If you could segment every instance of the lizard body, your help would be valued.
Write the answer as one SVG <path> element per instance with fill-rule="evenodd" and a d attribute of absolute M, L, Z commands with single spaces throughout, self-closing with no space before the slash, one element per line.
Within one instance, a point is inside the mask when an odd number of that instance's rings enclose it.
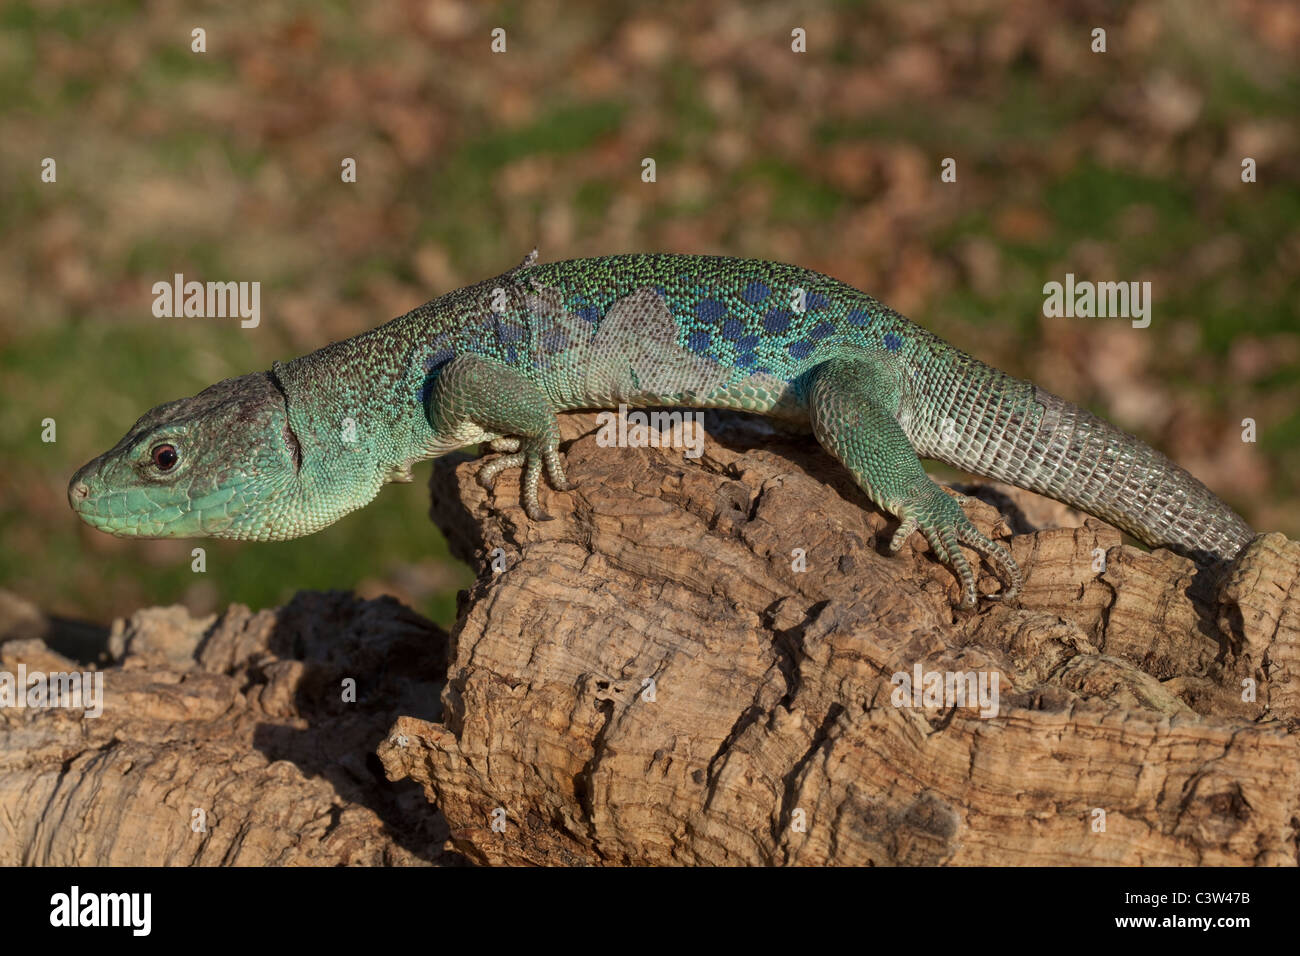
<path fill-rule="evenodd" d="M 959 545 L 965 544 L 1000 566 L 1014 595 L 1022 577 L 1009 551 L 975 530 L 955 500 L 924 474 L 922 456 L 1052 497 L 1109 521 L 1143 541 L 1203 560 L 1230 559 L 1253 535 L 1246 523 L 1190 474 L 1134 437 L 1047 391 L 987 366 L 848 285 L 810 270 L 767 261 L 680 255 L 624 255 L 538 264 L 535 253 L 504 275 L 449 293 L 375 329 L 264 371 L 234 378 L 148 412 L 115 447 L 78 470 L 69 487 L 70 504 L 85 521 L 120 536 L 286 539 L 314 532 L 370 501 L 386 481 L 409 480 L 412 463 L 480 441 L 505 454 L 481 467 L 480 478 L 487 485 L 506 467 L 524 466 L 523 505 L 531 518 L 544 518 L 536 493 L 542 470 L 558 490 L 568 487 L 558 449 L 557 411 L 625 405 L 732 408 L 809 425 L 824 448 L 847 468 L 873 502 L 901 519 L 892 550 L 918 529 L 963 581 L 963 606 L 975 604 L 974 574 Z"/>

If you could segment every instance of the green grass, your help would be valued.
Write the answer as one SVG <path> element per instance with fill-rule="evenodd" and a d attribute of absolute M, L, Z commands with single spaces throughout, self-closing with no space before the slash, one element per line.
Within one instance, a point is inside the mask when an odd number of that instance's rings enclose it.
<path fill-rule="evenodd" d="M 478 171 L 476 178 L 485 177 L 506 164 L 528 157 L 542 155 L 565 155 L 580 151 L 619 128 L 626 106 L 620 103 L 605 101 L 568 105 L 555 108 L 532 122 L 518 127 L 487 132 L 472 140 L 460 149 L 449 165 L 457 168 L 467 166 Z"/>
<path fill-rule="evenodd" d="M 73 39 L 80 39 L 127 19 L 139 16 L 146 9 L 142 0 L 97 0 L 93 3 L 68 2 L 60 3 L 32 3 L 21 0 L 9 0 L 0 7 L 0 29 L 31 34 L 50 33 Z"/>
<path fill-rule="evenodd" d="M 1118 216 L 1132 205 L 1143 205 L 1153 207 L 1162 230 L 1172 235 L 1196 220 L 1190 189 L 1183 184 L 1106 167 L 1092 161 L 1086 161 L 1076 166 L 1068 175 L 1049 184 L 1044 195 L 1045 203 L 1060 230 L 1072 236 L 1105 238 L 1114 230 Z"/>
<path fill-rule="evenodd" d="M 774 190 L 770 213 L 775 222 L 811 221 L 823 221 L 837 214 L 847 202 L 846 197 L 832 186 L 820 181 L 807 171 L 790 163 L 771 157 L 764 157 L 753 162 L 742 173 L 743 177 L 756 179 L 769 185 Z"/>

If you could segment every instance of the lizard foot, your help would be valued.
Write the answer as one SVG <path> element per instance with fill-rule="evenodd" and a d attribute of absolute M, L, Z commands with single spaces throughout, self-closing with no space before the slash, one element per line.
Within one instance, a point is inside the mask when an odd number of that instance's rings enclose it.
<path fill-rule="evenodd" d="M 991 600 L 1011 600 L 1019 594 L 1023 583 L 1023 575 L 1012 555 L 1001 543 L 991 540 L 976 529 L 962 510 L 960 502 L 966 500 L 966 496 L 951 497 L 937 485 L 932 484 L 906 498 L 900 508 L 902 521 L 890 543 L 890 552 L 897 552 L 914 531 L 921 531 L 939 559 L 957 573 L 962 583 L 962 597 L 959 607 L 966 610 L 973 609 L 977 603 L 974 571 L 959 546 L 963 543 L 990 560 L 990 564 L 1004 574 L 1010 584 L 1000 593 L 986 596 Z"/>
<path fill-rule="evenodd" d="M 553 516 L 542 510 L 538 497 L 538 488 L 542 467 L 545 466 L 549 481 L 556 490 L 567 491 L 573 487 L 565 473 L 561 454 L 556 447 L 546 447 L 540 440 L 499 437 L 490 442 L 491 450 L 507 453 L 482 465 L 476 476 L 480 485 L 491 491 L 498 475 L 507 468 L 524 467 L 522 501 L 525 512 L 532 520 L 542 521 L 553 520 Z"/>

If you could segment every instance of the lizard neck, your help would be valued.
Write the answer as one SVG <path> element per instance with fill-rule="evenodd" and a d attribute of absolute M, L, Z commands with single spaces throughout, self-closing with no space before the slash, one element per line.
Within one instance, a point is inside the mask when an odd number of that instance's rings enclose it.
<path fill-rule="evenodd" d="M 427 456 L 430 431 L 416 392 L 402 375 L 402 361 L 371 334 L 340 342 L 290 362 L 274 364 L 272 374 L 285 395 L 292 441 L 299 447 L 299 481 L 306 511 L 324 509 L 341 514 L 367 504 L 387 481 L 410 481 L 410 464 Z"/>

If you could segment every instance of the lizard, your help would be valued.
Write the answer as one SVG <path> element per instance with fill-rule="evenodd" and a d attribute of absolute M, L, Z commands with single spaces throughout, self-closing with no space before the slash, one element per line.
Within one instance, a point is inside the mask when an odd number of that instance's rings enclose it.
<path fill-rule="evenodd" d="M 234 377 L 146 412 L 114 447 L 77 470 L 68 487 L 70 506 L 89 525 L 118 536 L 285 540 L 313 533 L 370 502 L 387 481 L 411 481 L 413 463 L 479 443 L 500 454 L 481 465 L 477 479 L 489 490 L 502 470 L 522 467 L 522 508 L 532 520 L 549 520 L 538 500 L 542 472 L 556 491 L 568 491 L 556 412 L 624 406 L 733 409 L 763 415 L 809 429 L 874 504 L 900 520 L 888 549 L 896 553 L 917 530 L 960 581 L 960 608 L 977 607 L 976 578 L 963 546 L 987 562 L 1003 585 L 990 599 L 1015 598 L 1024 575 L 1006 546 L 978 531 L 963 511 L 964 496 L 949 493 L 925 472 L 922 457 L 1045 495 L 1107 521 L 1151 547 L 1164 547 L 1205 564 L 1230 560 L 1254 535 L 1246 522 L 1191 474 L 1136 437 L 1033 383 L 986 365 L 850 285 L 818 272 L 772 261 L 682 254 L 628 254 L 542 263 L 534 252 L 500 276 L 446 294 L 378 327 L 263 371 Z"/>

